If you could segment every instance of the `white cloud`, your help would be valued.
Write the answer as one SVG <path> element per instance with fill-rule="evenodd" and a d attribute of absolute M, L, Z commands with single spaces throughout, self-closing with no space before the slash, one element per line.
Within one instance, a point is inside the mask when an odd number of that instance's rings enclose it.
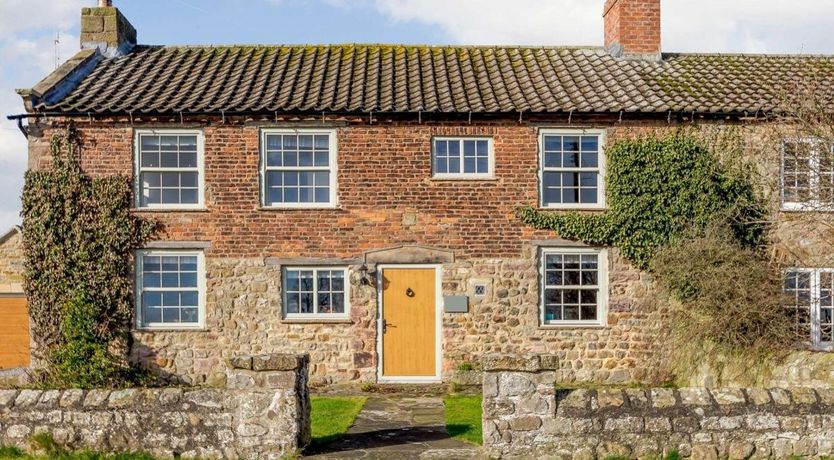
<path fill-rule="evenodd" d="M 65 30 L 76 24 L 82 7 L 95 5 L 95 1 L 91 0 L 3 0 L 0 4 L 0 35 L 8 37 L 13 34 L 30 31 L 34 29 L 48 29 Z"/>
<path fill-rule="evenodd" d="M 663 0 L 663 49 L 669 51 L 694 52 L 749 52 L 794 53 L 801 52 L 834 53 L 834 42 L 830 38 L 831 19 L 834 15 L 834 3 L 830 0 Z M 603 41 L 602 0 L 516 0 L 509 2 L 505 0 L 374 0 L 378 9 L 395 21 L 423 23 L 440 27 L 453 42 L 471 44 L 591 45 L 601 45 Z"/>
<path fill-rule="evenodd" d="M 27 162 L 27 143 L 14 122 L 5 119 L 5 115 L 23 112 L 22 101 L 13 91 L 16 87 L 31 87 L 55 68 L 55 35 L 60 31 L 61 39 L 58 49 L 59 60 L 67 60 L 78 48 L 78 36 L 70 33 L 70 29 L 78 23 L 81 8 L 96 3 L 90 0 L 1 0 L 0 5 L 0 60 L 3 64 L 0 68 L 0 233 L 19 222 L 19 199 L 23 183 L 23 175 Z"/>

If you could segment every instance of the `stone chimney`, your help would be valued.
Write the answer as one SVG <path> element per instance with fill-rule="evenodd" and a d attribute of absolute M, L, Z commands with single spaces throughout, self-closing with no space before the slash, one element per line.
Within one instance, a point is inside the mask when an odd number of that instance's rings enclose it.
<path fill-rule="evenodd" d="M 613 56 L 637 59 L 661 60 L 661 0 L 606 0 L 604 8 L 605 47 Z"/>
<path fill-rule="evenodd" d="M 97 8 L 82 8 L 80 41 L 82 49 L 97 49 L 106 57 L 120 56 L 128 53 L 137 42 L 136 30 L 124 16 L 120 13 L 118 9 L 112 6 L 112 0 L 99 0 Z"/>

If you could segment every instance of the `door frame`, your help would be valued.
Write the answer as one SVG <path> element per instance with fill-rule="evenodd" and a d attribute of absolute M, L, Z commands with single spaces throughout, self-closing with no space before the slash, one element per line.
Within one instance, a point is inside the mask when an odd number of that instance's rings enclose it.
<path fill-rule="evenodd" d="M 377 269 L 377 301 L 378 305 L 377 332 L 377 382 L 382 383 L 434 383 L 441 382 L 442 358 L 442 315 L 443 311 L 442 304 L 443 300 L 442 285 L 442 265 L 438 264 L 378 264 Z M 436 288 L 435 311 L 436 322 L 435 333 L 435 359 L 436 367 L 434 376 L 383 376 L 383 357 L 384 349 L 382 327 L 382 323 L 384 316 L 384 304 L 383 300 L 384 280 L 383 274 L 386 269 L 398 269 L 431 269 L 435 271 Z"/>

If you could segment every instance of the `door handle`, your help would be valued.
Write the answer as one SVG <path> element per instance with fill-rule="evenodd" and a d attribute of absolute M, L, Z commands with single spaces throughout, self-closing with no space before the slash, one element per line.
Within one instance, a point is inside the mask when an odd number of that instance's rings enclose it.
<path fill-rule="evenodd" d="M 386 320 L 384 319 L 382 319 L 382 332 L 384 335 L 387 331 L 387 328 L 390 327 L 395 327 L 395 326 L 388 324 Z"/>

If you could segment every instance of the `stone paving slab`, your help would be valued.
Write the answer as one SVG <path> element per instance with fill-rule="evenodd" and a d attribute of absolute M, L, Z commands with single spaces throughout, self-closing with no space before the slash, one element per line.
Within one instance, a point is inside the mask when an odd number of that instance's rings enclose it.
<path fill-rule="evenodd" d="M 441 397 L 374 396 L 369 398 L 356 420 L 354 425 L 343 438 L 308 453 L 304 458 L 328 460 L 333 459 L 382 459 L 387 460 L 402 459 L 413 460 L 435 459 L 466 460 L 482 458 L 478 447 L 449 437 L 445 427 L 444 406 Z"/>

